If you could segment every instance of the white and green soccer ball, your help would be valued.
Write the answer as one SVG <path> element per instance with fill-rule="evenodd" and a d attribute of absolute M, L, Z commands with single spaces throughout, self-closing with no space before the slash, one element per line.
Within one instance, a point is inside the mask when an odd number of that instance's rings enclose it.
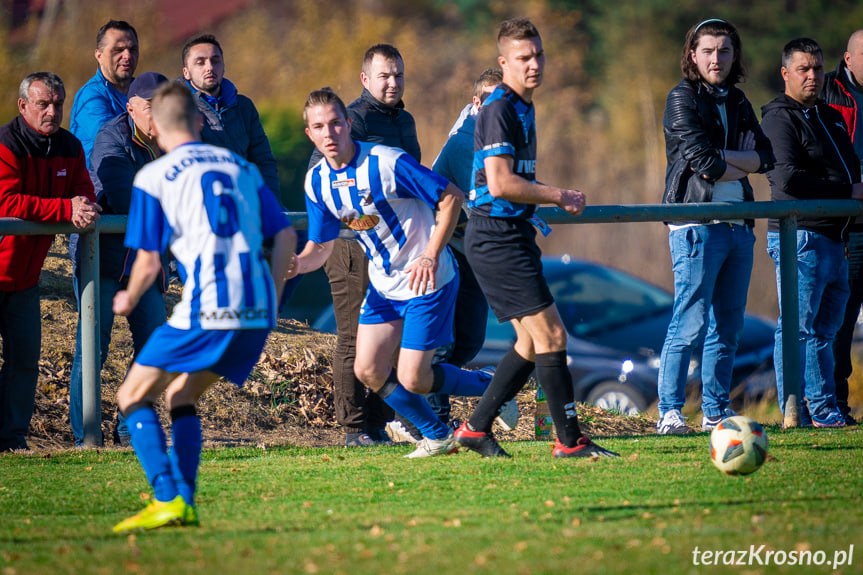
<path fill-rule="evenodd" d="M 729 475 L 748 475 L 758 470 L 766 460 L 768 449 L 768 439 L 762 425 L 748 417 L 737 415 L 722 420 L 713 430 L 710 437 L 711 459 L 714 465 L 721 471 Z"/>

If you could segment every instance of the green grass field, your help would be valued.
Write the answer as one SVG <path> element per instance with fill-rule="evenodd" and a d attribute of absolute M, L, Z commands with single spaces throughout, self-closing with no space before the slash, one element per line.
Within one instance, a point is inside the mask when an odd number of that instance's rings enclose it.
<path fill-rule="evenodd" d="M 484 460 L 471 452 L 425 460 L 406 460 L 407 446 L 362 449 L 228 448 L 205 450 L 198 499 L 200 528 L 170 528 L 127 536 L 113 536 L 111 526 L 142 507 L 142 493 L 150 492 L 132 451 L 70 452 L 50 455 L 7 455 L 0 457 L 0 574 L 59 573 L 346 573 L 462 573 L 862 573 L 863 565 L 863 430 L 782 430 L 768 427 L 771 457 L 760 471 L 743 479 L 719 473 L 708 460 L 708 436 L 604 438 L 600 443 L 623 454 L 620 459 L 588 461 L 552 460 L 548 442 L 504 443 L 513 460 Z M 703 566 L 717 559 L 704 551 L 723 551 L 719 566 Z M 721 565 L 730 560 L 755 563 L 743 566 Z M 844 555 L 844 564 L 834 570 L 831 563 Z M 812 566 L 788 565 L 793 559 Z"/>

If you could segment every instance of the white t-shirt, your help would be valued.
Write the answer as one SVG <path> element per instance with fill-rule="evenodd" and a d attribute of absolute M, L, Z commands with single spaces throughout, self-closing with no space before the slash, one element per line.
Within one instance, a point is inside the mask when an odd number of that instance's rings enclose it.
<path fill-rule="evenodd" d="M 742 184 L 739 180 L 715 182 L 713 188 L 712 202 L 740 202 L 744 201 L 744 192 Z M 718 107 L 725 132 L 726 148 L 727 146 L 728 135 L 727 116 L 725 103 L 723 102 Z M 691 224 L 670 224 L 668 229 L 675 230 L 702 224 L 689 223 Z M 724 222 L 733 224 L 744 225 L 744 220 L 723 220 Z M 711 223 L 720 223 L 717 220 Z"/>

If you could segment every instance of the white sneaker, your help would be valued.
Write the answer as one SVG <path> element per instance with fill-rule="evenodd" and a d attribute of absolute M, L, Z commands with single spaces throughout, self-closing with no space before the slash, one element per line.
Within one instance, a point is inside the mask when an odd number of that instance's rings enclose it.
<path fill-rule="evenodd" d="M 674 409 L 664 414 L 657 423 L 657 433 L 661 435 L 680 435 L 689 433 L 691 430 L 686 424 L 680 410 Z"/>
<path fill-rule="evenodd" d="M 387 423 L 385 427 L 385 430 L 394 443 L 407 443 L 416 444 L 418 440 L 412 436 L 400 421 L 394 420 Z"/>
<path fill-rule="evenodd" d="M 711 431 L 716 428 L 721 421 L 729 417 L 737 415 L 734 411 L 727 407 L 722 414 L 718 416 L 714 417 L 704 416 L 702 420 L 701 429 L 703 431 Z"/>
<path fill-rule="evenodd" d="M 444 438 L 440 439 L 424 438 L 415 444 L 417 447 L 415 451 L 405 456 L 405 458 L 420 458 L 451 454 L 458 451 L 459 446 L 454 437 L 454 431 L 450 428 L 448 435 Z"/>
<path fill-rule="evenodd" d="M 515 398 L 503 404 L 501 408 L 500 412 L 494 421 L 503 429 L 507 431 L 511 431 L 516 428 L 519 418 L 519 414 L 517 401 Z"/>

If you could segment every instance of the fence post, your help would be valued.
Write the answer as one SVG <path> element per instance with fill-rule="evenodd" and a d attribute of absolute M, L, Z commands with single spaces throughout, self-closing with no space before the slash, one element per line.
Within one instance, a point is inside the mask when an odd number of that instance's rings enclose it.
<path fill-rule="evenodd" d="M 101 446 L 103 440 L 101 430 L 101 357 L 99 331 L 99 303 L 100 299 L 99 288 L 99 232 L 95 229 L 80 234 L 79 248 L 81 253 L 80 262 L 80 316 L 82 359 L 82 385 L 84 445 L 90 447 Z"/>
<path fill-rule="evenodd" d="M 787 428 L 800 426 L 800 414 L 798 407 L 801 396 L 801 368 L 797 255 L 797 216 L 792 214 L 779 220 L 780 228 L 780 270 L 781 300 L 782 360 L 783 378 L 782 382 L 784 402 L 783 410 L 784 416 L 783 427 Z"/>

